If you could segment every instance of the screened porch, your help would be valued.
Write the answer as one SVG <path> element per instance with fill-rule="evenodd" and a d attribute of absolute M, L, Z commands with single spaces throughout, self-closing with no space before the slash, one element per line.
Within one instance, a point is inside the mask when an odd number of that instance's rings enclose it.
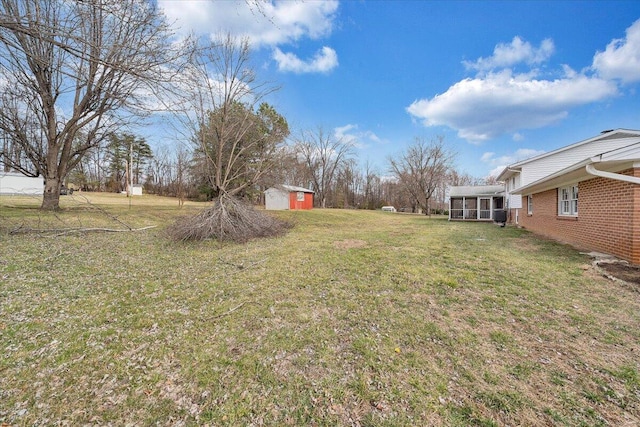
<path fill-rule="evenodd" d="M 488 221 L 494 221 L 494 211 L 504 209 L 504 199 L 503 186 L 494 186 L 453 187 L 450 189 L 449 214 L 449 220 Z"/>

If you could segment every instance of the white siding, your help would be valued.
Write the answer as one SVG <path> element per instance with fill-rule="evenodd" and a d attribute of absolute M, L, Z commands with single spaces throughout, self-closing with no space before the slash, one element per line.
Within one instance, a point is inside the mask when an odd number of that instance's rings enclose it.
<path fill-rule="evenodd" d="M 0 194 L 10 195 L 11 194 L 19 194 L 42 195 L 44 190 L 44 182 L 42 177 L 28 177 L 20 174 L 0 172 Z"/>
<path fill-rule="evenodd" d="M 516 173 L 505 182 L 507 208 L 512 209 L 516 209 L 522 208 L 521 196 L 511 194 L 512 190 L 519 188 L 521 185 L 521 177 L 520 173 Z"/>
<path fill-rule="evenodd" d="M 597 140 L 563 150 L 559 152 L 522 164 L 522 170 L 520 182 L 518 187 L 527 185 L 545 177 L 596 155 L 627 146 L 640 141 L 639 137 L 623 138 Z"/>
<path fill-rule="evenodd" d="M 271 188 L 265 191 L 265 209 L 270 210 L 289 210 L 289 193 L 285 191 L 274 188 Z"/>
<path fill-rule="evenodd" d="M 511 195 L 510 193 L 508 203 L 508 208 L 511 209 L 518 209 L 522 208 L 522 196 L 520 195 Z"/>

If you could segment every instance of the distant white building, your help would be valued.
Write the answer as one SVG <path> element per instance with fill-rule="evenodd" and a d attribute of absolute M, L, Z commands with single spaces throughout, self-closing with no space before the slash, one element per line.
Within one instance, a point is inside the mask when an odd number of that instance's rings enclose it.
<path fill-rule="evenodd" d="M 42 195 L 44 191 L 44 181 L 43 177 L 29 177 L 18 173 L 6 172 L 0 172 L 0 195 Z"/>
<path fill-rule="evenodd" d="M 141 196 L 143 193 L 143 185 L 139 184 L 133 184 L 132 186 L 132 190 L 131 194 L 134 196 Z"/>

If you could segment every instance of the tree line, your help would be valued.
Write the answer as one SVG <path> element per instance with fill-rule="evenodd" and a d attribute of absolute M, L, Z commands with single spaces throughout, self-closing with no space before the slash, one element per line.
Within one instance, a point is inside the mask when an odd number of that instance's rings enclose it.
<path fill-rule="evenodd" d="M 432 141 L 417 139 L 402 153 L 387 159 L 387 169 L 382 172 L 367 162 L 362 165 L 356 161 L 352 147 L 321 128 L 317 128 L 288 139 L 279 149 L 272 165 L 254 185 L 244 188 L 241 196 L 255 204 L 264 203 L 263 192 L 270 187 L 285 183 L 311 189 L 316 193 L 315 202 L 317 207 L 357 209 L 378 209 L 388 204 L 408 212 L 443 212 L 446 208 L 445 200 L 447 185 L 474 185 L 481 181 L 459 173 L 450 165 L 454 155 L 446 149 L 445 141 L 440 137 Z M 129 133 L 113 134 L 87 152 L 65 179 L 64 184 L 76 190 L 118 192 L 126 191 L 130 174 L 132 184 L 142 185 L 145 193 L 200 201 L 211 200 L 217 196 L 215 188 L 210 183 L 205 164 L 206 156 L 199 150 L 191 150 L 183 146 L 160 146 L 153 150 L 144 138 Z M 3 151 L 9 156 L 15 155 L 10 162 L 3 162 L 3 169 L 8 172 L 14 164 L 27 169 L 29 163 L 14 154 L 19 152 L 5 138 Z M 272 107 L 264 104 L 261 111 L 276 115 Z M 283 132 L 287 128 L 283 117 L 278 117 Z M 237 183 L 233 188 L 241 188 Z"/>
<path fill-rule="evenodd" d="M 289 184 L 312 189 L 317 207 L 378 209 L 385 204 L 424 214 L 444 209 L 446 185 L 471 184 L 477 180 L 453 170 L 455 155 L 439 137 L 429 141 L 419 137 L 403 152 L 388 160 L 388 171 L 378 171 L 368 163 L 358 165 L 352 145 L 320 127 L 291 134 L 287 120 L 265 99 L 278 87 L 258 79 L 248 40 L 225 35 L 216 39 L 189 37 L 177 43 L 156 4 L 145 0 L 0 0 L 0 87 L 0 164 L 2 169 L 45 178 L 42 209 L 58 209 L 60 190 L 65 183 L 89 191 L 124 191 L 130 183 L 143 185 L 148 193 L 185 198 L 223 201 L 233 197 L 261 204 L 264 190 L 276 184 Z M 145 139 L 129 132 L 152 114 L 161 115 L 177 134 L 174 145 L 155 147 L 155 153 Z"/>

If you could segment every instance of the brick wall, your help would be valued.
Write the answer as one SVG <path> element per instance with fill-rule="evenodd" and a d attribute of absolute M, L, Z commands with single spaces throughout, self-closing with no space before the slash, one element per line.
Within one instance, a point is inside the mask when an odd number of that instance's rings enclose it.
<path fill-rule="evenodd" d="M 582 250 L 598 251 L 612 254 L 635 264 L 640 264 L 640 185 L 597 177 L 579 183 L 578 217 L 564 217 L 558 215 L 558 199 L 557 189 L 541 192 L 533 195 L 533 215 L 527 215 L 527 201 L 525 195 L 522 202 L 524 207 L 520 212 L 520 225 L 535 232 L 572 245 Z M 640 176 L 640 169 L 622 171 L 622 174 Z"/>

